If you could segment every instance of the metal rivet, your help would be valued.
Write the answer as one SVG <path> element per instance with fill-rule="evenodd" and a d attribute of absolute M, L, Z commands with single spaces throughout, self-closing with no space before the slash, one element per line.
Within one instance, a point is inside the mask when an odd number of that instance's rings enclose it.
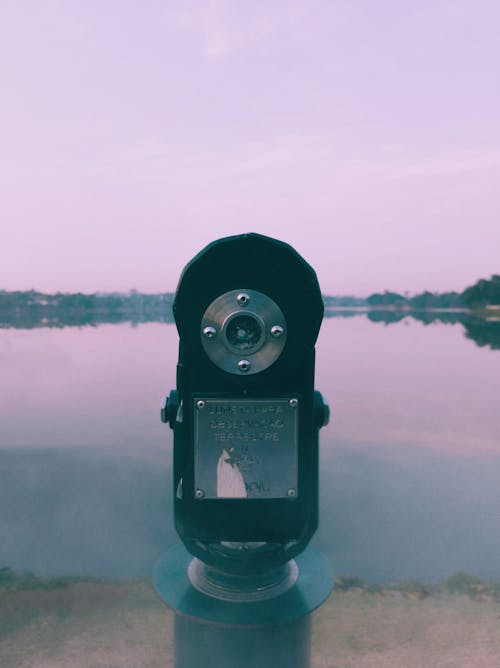
<path fill-rule="evenodd" d="M 207 337 L 205 338 L 211 339 L 215 337 L 217 333 L 217 331 L 214 327 L 210 326 L 208 326 L 203 329 L 203 334 Z"/>
<path fill-rule="evenodd" d="M 202 409 L 205 407 L 205 401 L 201 400 L 198 400 L 196 406 L 197 404 L 197 408 L 201 410 Z"/>
<path fill-rule="evenodd" d="M 196 489 L 195 493 L 195 497 L 199 499 L 204 497 L 205 495 L 204 491 L 200 489 Z"/>
<path fill-rule="evenodd" d="M 296 490 L 293 488 L 291 488 L 287 490 L 287 496 L 290 497 L 295 497 L 296 495 Z"/>
<path fill-rule="evenodd" d="M 290 407 L 295 408 L 298 406 L 298 399 L 294 398 L 293 398 L 289 400 L 289 403 Z"/>
<path fill-rule="evenodd" d="M 241 372 L 246 372 L 250 369 L 251 365 L 249 361 L 243 359 L 238 362 L 238 367 Z"/>
<path fill-rule="evenodd" d="M 283 335 L 284 331 L 283 327 L 279 326 L 280 325 L 276 325 L 272 327 L 271 328 L 270 332 L 272 337 L 276 338 L 280 338 Z"/>
<path fill-rule="evenodd" d="M 236 298 L 239 305 L 242 306 L 246 306 L 249 302 L 250 300 L 250 296 L 246 293 L 239 293 Z"/>

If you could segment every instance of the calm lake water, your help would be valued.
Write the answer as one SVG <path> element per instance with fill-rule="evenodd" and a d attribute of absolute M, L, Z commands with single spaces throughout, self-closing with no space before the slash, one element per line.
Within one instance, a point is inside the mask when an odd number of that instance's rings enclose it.
<path fill-rule="evenodd" d="M 441 580 L 460 570 L 485 578 L 500 580 L 500 351 L 480 346 L 466 338 L 461 324 L 431 324 L 426 326 L 410 318 L 390 325 L 372 322 L 362 315 L 349 318 L 325 318 L 318 345 L 316 386 L 330 402 L 333 420 L 321 433 L 321 525 L 314 541 L 330 556 L 337 574 L 356 574 L 372 582 L 417 578 L 426 581 Z M 121 577 L 149 577 L 154 561 L 177 540 L 172 524 L 171 491 L 172 433 L 159 419 L 160 397 L 174 387 L 177 340 L 175 325 L 155 323 L 138 325 L 120 324 L 78 328 L 0 329 L 0 565 L 42 574 L 85 574 Z"/>

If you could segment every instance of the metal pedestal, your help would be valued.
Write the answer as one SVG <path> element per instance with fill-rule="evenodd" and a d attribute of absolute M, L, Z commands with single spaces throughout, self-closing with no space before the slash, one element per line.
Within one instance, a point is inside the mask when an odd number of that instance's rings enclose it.
<path fill-rule="evenodd" d="M 191 556 L 181 544 L 169 549 L 154 568 L 153 583 L 162 600 L 175 611 L 175 668 L 197 668 L 213 666 L 220 668 L 305 668 L 309 667 L 310 641 L 310 614 L 324 602 L 333 588 L 333 575 L 330 563 L 322 553 L 310 546 L 295 560 L 284 566 L 284 579 L 271 587 L 269 577 L 264 577 L 260 587 L 258 578 L 247 579 L 233 578 L 224 573 L 218 581 L 203 581 L 203 564 Z"/>

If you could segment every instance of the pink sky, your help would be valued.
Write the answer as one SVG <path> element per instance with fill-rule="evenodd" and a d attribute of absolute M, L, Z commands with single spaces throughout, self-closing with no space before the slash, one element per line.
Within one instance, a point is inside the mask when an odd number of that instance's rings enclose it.
<path fill-rule="evenodd" d="M 361 295 L 384 289 L 407 291 L 460 289 L 500 269 L 500 39 L 500 5 L 496 0 L 348 1 L 161 1 L 6 0 L 0 4 L 0 78 L 2 85 L 0 112 L 0 288 L 51 291 L 141 290 L 155 292 L 174 289 L 182 267 L 205 243 L 222 236 L 255 230 L 290 242 L 316 269 L 324 292 Z"/>

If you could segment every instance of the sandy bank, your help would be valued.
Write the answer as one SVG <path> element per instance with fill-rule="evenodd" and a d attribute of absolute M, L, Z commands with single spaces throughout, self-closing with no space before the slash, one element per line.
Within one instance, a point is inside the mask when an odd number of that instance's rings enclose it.
<path fill-rule="evenodd" d="M 42 590 L 0 591 L 0 665 L 4 668 L 109 668 L 113 667 L 156 668 L 172 666 L 172 617 L 147 583 L 102 584 L 98 583 L 76 583 L 68 586 Z M 461 594 L 419 597 L 398 592 L 367 593 L 361 590 L 336 591 L 314 617 L 312 668 L 418 668 L 492 668 L 500 665 L 500 602 L 494 599 L 476 598 Z M 215 658 L 207 667 L 217 665 Z"/>

